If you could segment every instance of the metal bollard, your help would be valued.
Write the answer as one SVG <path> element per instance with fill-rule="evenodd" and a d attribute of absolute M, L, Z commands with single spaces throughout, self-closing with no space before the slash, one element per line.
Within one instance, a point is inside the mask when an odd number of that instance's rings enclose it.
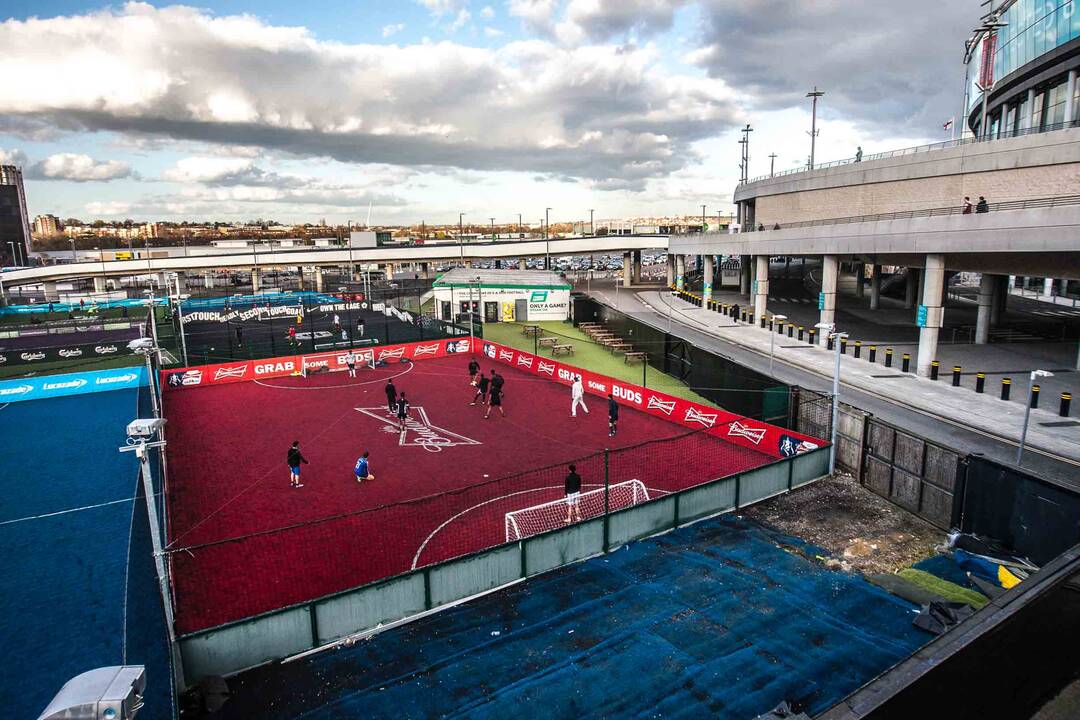
<path fill-rule="evenodd" d="M 904 353 L 902 356 L 902 372 L 906 373 L 910 371 L 910 354 Z"/>
<path fill-rule="evenodd" d="M 798 332 L 797 339 L 801 342 L 804 338 L 804 326 L 798 326 Z"/>
<path fill-rule="evenodd" d="M 1031 400 L 1030 407 L 1034 409 L 1038 407 L 1040 393 L 1041 389 L 1039 385 L 1033 385 L 1031 388 Z"/>
<path fill-rule="evenodd" d="M 931 361 L 930 372 L 930 379 L 934 381 L 938 380 L 939 374 L 940 363 L 936 360 Z"/>
<path fill-rule="evenodd" d="M 856 359 L 859 359 L 861 356 L 862 342 L 858 340 L 854 344 L 854 348 L 853 352 Z"/>
<path fill-rule="evenodd" d="M 835 340 L 834 336 L 831 333 L 827 338 L 827 350 L 831 352 L 834 348 L 834 344 Z"/>
<path fill-rule="evenodd" d="M 1001 382 L 1001 392 L 1000 399 L 1005 400 L 1009 400 L 1009 398 L 1011 387 L 1011 378 L 1003 378 Z"/>
<path fill-rule="evenodd" d="M 956 387 L 960 387 L 961 373 L 961 366 L 953 366 L 952 386 Z"/>
<path fill-rule="evenodd" d="M 847 338 L 840 338 L 840 351 L 841 355 L 846 355 L 847 345 Z"/>
<path fill-rule="evenodd" d="M 887 348 L 885 351 L 885 367 L 892 367 L 893 352 L 892 348 Z"/>
<path fill-rule="evenodd" d="M 760 319 L 760 326 L 763 330 L 766 326 L 767 320 L 766 319 L 763 315 Z"/>
<path fill-rule="evenodd" d="M 985 378 L 985 374 L 981 372 L 976 374 L 976 379 L 975 392 L 981 394 L 984 392 Z"/>
<path fill-rule="evenodd" d="M 1070 413 L 1070 407 L 1072 396 L 1070 392 L 1061 392 L 1060 399 L 1059 416 L 1064 417 L 1069 417 Z"/>
<path fill-rule="evenodd" d="M 775 322 L 773 318 L 768 319 L 768 328 L 770 332 L 772 332 L 774 328 L 774 324 Z"/>
<path fill-rule="evenodd" d="M 869 354 L 868 361 L 872 364 L 876 362 L 876 354 L 877 350 L 876 345 L 870 345 L 869 348 Z"/>
<path fill-rule="evenodd" d="M 815 345 L 815 338 L 816 330 L 811 328 L 808 332 L 808 344 Z"/>
<path fill-rule="evenodd" d="M 787 328 L 787 338 L 794 338 L 794 333 L 795 325 L 792 323 L 788 323 Z"/>
<path fill-rule="evenodd" d="M 746 322 L 747 317 L 747 313 L 744 309 L 742 312 L 741 310 L 741 321 Z"/>

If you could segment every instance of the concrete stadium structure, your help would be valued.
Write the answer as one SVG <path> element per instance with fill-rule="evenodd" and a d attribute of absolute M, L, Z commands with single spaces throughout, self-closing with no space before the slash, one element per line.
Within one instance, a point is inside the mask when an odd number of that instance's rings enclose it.
<path fill-rule="evenodd" d="M 757 317 L 767 312 L 769 256 L 816 257 L 822 261 L 820 321 L 833 324 L 836 316 L 839 263 L 854 262 L 858 278 L 864 264 L 873 267 L 869 280 L 870 309 L 877 309 L 882 265 L 907 267 L 907 306 L 920 305 L 918 372 L 926 376 L 936 355 L 947 276 L 952 271 L 982 272 L 975 343 L 987 343 L 990 328 L 1006 301 L 1010 279 L 1019 275 L 1053 279 L 1080 279 L 1080 129 L 1063 129 L 991 141 L 954 143 L 949 147 L 905 153 L 758 180 L 738 186 L 734 195 L 745 234 L 672 237 L 669 252 L 676 284 L 681 284 L 687 256 L 698 255 L 707 278 L 712 276 L 714 255 L 740 255 L 743 259 L 742 292 L 749 296 Z M 963 214 L 961 208 L 965 197 L 989 199 L 989 212 Z M 862 295 L 864 284 L 859 281 L 856 292 Z"/>

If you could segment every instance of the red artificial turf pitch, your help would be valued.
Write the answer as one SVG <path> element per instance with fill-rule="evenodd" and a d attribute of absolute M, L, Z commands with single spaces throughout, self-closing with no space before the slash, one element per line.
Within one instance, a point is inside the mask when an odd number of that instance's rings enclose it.
<path fill-rule="evenodd" d="M 605 399 L 587 396 L 590 413 L 570 418 L 570 388 L 478 358 L 485 373 L 495 366 L 505 378 L 505 417 L 468 404 L 474 391 L 467 378 L 468 357 L 453 357 L 360 370 L 355 380 L 343 372 L 176 390 L 165 394 L 170 478 L 169 522 L 172 567 L 179 633 L 188 633 L 336 592 L 504 542 L 504 513 L 562 497 L 566 463 L 576 461 L 586 489 L 603 486 L 603 449 L 608 447 L 611 482 L 640 478 L 652 497 L 770 462 L 770 457 L 622 406 L 617 437 L 609 439 Z M 430 430 L 409 429 L 403 442 L 386 413 L 384 386 L 390 377 L 413 405 L 412 418 L 426 417 Z M 303 489 L 290 488 L 285 453 L 294 439 L 310 463 L 302 468 Z M 355 482 L 354 461 L 366 449 L 375 481 Z"/>

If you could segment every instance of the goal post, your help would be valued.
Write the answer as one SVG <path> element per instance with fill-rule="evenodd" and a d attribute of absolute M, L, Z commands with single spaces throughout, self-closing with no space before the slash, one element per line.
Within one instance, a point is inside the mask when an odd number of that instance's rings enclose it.
<path fill-rule="evenodd" d="M 504 513 L 505 537 L 507 542 L 515 541 L 565 526 L 569 516 L 572 522 L 600 517 L 605 514 L 605 488 L 580 493 L 576 500 L 577 506 L 576 511 L 572 506 L 572 500 L 567 497 Z M 613 484 L 608 488 L 607 508 L 610 513 L 650 500 L 647 489 L 640 480 L 635 479 Z"/>
<path fill-rule="evenodd" d="M 346 360 L 349 350 L 345 349 L 337 351 L 301 356 L 301 374 L 306 377 L 310 374 L 321 372 L 333 372 L 347 370 L 348 365 Z M 356 357 L 356 365 L 361 368 L 366 367 L 373 368 L 375 364 L 375 357 L 373 349 L 354 349 L 351 350 Z"/>

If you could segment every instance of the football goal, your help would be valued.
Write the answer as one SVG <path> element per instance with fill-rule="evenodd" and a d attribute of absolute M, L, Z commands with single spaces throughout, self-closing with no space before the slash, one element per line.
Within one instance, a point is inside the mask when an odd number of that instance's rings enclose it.
<path fill-rule="evenodd" d="M 573 500 L 567 497 L 505 513 L 505 538 L 507 542 L 518 540 L 566 525 L 568 516 L 572 522 L 602 516 L 605 511 L 605 488 L 580 493 L 576 500 L 577 507 L 573 508 Z M 640 480 L 635 479 L 610 485 L 606 506 L 608 511 L 620 510 L 649 500 L 647 488 Z"/>

